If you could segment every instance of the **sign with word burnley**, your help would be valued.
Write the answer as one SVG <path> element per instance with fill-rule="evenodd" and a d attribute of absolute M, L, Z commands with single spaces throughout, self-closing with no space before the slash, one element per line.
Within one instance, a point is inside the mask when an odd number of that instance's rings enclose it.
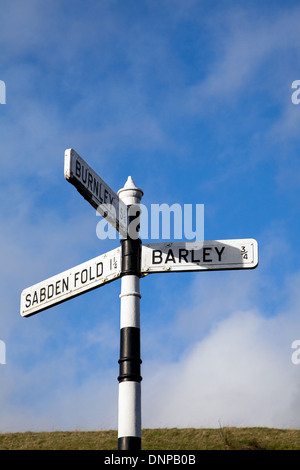
<path fill-rule="evenodd" d="M 104 217 L 124 236 L 127 236 L 127 207 L 119 197 L 77 153 L 74 149 L 68 149 L 65 151 L 64 172 L 66 180 L 73 184 L 81 195 Z"/>

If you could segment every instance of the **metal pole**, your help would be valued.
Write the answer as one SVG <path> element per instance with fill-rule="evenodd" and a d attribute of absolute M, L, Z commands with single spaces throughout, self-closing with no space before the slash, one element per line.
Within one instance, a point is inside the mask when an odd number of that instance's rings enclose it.
<path fill-rule="evenodd" d="M 141 363 L 140 352 L 140 272 L 141 242 L 135 230 L 135 238 L 130 231 L 127 237 L 121 240 L 122 252 L 122 270 L 120 304 L 120 347 L 119 374 L 118 378 L 119 384 L 118 417 L 118 450 L 130 450 L 134 451 L 141 450 L 141 376 L 140 367 Z M 135 212 L 139 209 L 139 204 L 143 194 L 142 190 L 138 189 L 130 177 L 129 177 L 124 187 L 118 193 L 119 196 L 127 206 Z M 129 225 L 140 216 L 136 214 L 129 217 Z"/>

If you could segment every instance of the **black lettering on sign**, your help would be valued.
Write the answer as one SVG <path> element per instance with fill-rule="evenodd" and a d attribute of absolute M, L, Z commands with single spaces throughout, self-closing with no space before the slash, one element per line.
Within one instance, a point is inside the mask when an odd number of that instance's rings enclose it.
<path fill-rule="evenodd" d="M 36 290 L 34 293 L 32 304 L 33 305 L 36 303 L 38 303 L 38 296 Z"/>
<path fill-rule="evenodd" d="M 195 259 L 194 256 L 195 251 L 193 250 L 191 250 L 191 260 L 193 263 L 197 263 L 201 261 L 200 259 Z"/>
<path fill-rule="evenodd" d="M 185 262 L 188 263 L 188 259 L 187 258 L 188 254 L 188 250 L 184 249 L 181 249 L 180 247 L 179 252 L 179 262 L 180 264 L 182 259 L 184 259 Z"/>
<path fill-rule="evenodd" d="M 61 284 L 61 280 L 57 280 L 59 281 L 56 281 L 55 288 L 55 295 L 59 295 L 61 292 L 60 287 L 61 289 L 60 282 Z"/>
<path fill-rule="evenodd" d="M 211 257 L 209 260 L 208 256 L 210 256 L 210 254 L 209 250 L 213 249 L 210 247 L 206 247 L 204 248 L 203 249 L 203 262 L 212 262 L 212 261 Z"/>
<path fill-rule="evenodd" d="M 175 259 L 172 249 L 169 249 L 168 252 L 165 262 L 166 263 L 170 262 L 168 261 L 171 260 L 175 263 L 176 262 Z"/>
<path fill-rule="evenodd" d="M 77 271 L 74 275 L 74 286 L 75 288 L 78 280 L 78 277 L 80 273 L 78 272 Z"/>
<path fill-rule="evenodd" d="M 81 176 L 81 165 L 79 161 L 77 160 L 76 161 L 75 173 L 78 178 L 82 177 Z"/>
<path fill-rule="evenodd" d="M 26 308 L 29 308 L 31 305 L 31 295 L 32 294 L 28 293 L 25 298 L 26 302 L 25 304 Z"/>
<path fill-rule="evenodd" d="M 95 276 L 93 276 L 92 271 L 92 266 L 90 266 L 89 269 L 89 280 L 94 280 L 95 278 Z"/>
<path fill-rule="evenodd" d="M 99 200 L 101 203 L 102 204 L 103 203 L 103 199 L 101 195 L 102 187 L 102 183 L 100 183 L 99 192 L 99 197 L 98 195 Z"/>
<path fill-rule="evenodd" d="M 49 299 L 53 297 L 54 293 L 54 286 L 53 284 L 49 284 L 47 290 L 47 298 Z"/>
<path fill-rule="evenodd" d="M 152 263 L 155 264 L 161 264 L 162 262 L 162 251 L 160 250 L 153 250 L 152 255 Z"/>
<path fill-rule="evenodd" d="M 84 166 L 82 166 L 82 173 L 81 177 L 84 184 L 86 184 L 87 180 L 87 169 L 84 168 Z"/>
<path fill-rule="evenodd" d="M 94 177 L 93 184 L 93 190 L 92 190 L 94 194 L 98 197 L 99 187 L 99 181 L 95 178 Z"/>
<path fill-rule="evenodd" d="M 114 200 L 114 196 L 109 192 L 109 190 L 102 187 L 102 183 L 95 177 L 93 175 L 90 171 L 81 164 L 79 160 L 76 160 L 75 167 L 75 175 L 84 185 L 98 200 L 102 204 L 104 203 L 113 205 Z"/>
<path fill-rule="evenodd" d="M 54 295 L 57 296 L 69 290 L 69 277 L 57 280 L 53 285 L 52 283 L 43 287 L 41 287 L 32 293 L 34 294 L 28 293 L 25 298 L 25 307 L 28 308 L 35 305 L 45 302 L 53 297 Z"/>
<path fill-rule="evenodd" d="M 44 287 L 40 289 L 40 302 L 43 302 L 46 298 L 46 288 Z"/>
<path fill-rule="evenodd" d="M 178 248 L 178 261 L 176 258 L 173 249 L 169 248 L 165 255 L 162 250 L 158 249 L 152 251 L 152 264 L 156 264 L 181 263 L 211 263 L 215 261 L 217 256 L 217 262 L 221 262 L 224 260 L 222 258 L 225 251 L 225 246 L 219 247 L 212 247 L 206 246 L 201 249 L 193 249 L 189 250 L 184 248 Z M 202 256 L 199 255 L 202 253 Z"/>
<path fill-rule="evenodd" d="M 101 276 L 103 273 L 103 264 L 104 263 L 100 262 L 98 264 L 97 262 L 96 269 L 96 274 L 97 278 Z"/>
<path fill-rule="evenodd" d="M 89 267 L 82 270 L 74 273 L 74 288 L 80 287 L 80 285 L 87 284 L 85 283 L 90 282 L 103 275 L 103 263 L 99 262 L 95 265 L 89 266 Z"/>
<path fill-rule="evenodd" d="M 220 251 L 219 251 L 217 247 L 215 247 L 215 249 L 218 255 L 218 261 L 221 262 L 221 260 L 222 262 L 221 257 L 225 249 L 225 247 L 223 246 Z"/>
<path fill-rule="evenodd" d="M 93 178 L 92 174 L 89 173 L 88 176 L 88 189 L 90 186 L 91 191 L 93 191 Z"/>
<path fill-rule="evenodd" d="M 88 273 L 87 269 L 85 269 L 81 271 L 81 283 L 83 284 L 87 282 L 88 277 Z"/>
<path fill-rule="evenodd" d="M 62 287 L 63 292 L 68 291 L 69 289 L 69 277 L 65 278 L 67 279 L 63 279 L 63 289 Z"/>

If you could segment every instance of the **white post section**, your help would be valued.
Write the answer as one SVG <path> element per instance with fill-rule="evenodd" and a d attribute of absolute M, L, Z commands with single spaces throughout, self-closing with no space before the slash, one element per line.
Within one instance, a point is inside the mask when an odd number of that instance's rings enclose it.
<path fill-rule="evenodd" d="M 138 229 L 136 230 L 139 220 L 139 204 L 143 194 L 142 190 L 137 188 L 130 176 L 124 187 L 118 193 L 119 198 L 128 206 L 129 215 L 128 220 L 129 228 L 127 238 L 121 239 L 122 253 L 121 278 L 120 335 L 119 385 L 118 422 L 118 450 L 141 450 L 141 382 L 142 378 L 140 372 L 140 297 L 141 249 L 141 241 L 138 237 Z"/>

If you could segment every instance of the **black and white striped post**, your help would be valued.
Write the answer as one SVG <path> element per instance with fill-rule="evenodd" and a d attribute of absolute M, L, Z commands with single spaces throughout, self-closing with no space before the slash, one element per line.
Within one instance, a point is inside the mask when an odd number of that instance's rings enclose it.
<path fill-rule="evenodd" d="M 134 451 L 141 450 L 141 362 L 140 351 L 140 305 L 141 241 L 138 237 L 139 215 L 139 204 L 143 194 L 142 190 L 138 189 L 130 176 L 124 187 L 118 191 L 119 198 L 129 207 L 129 229 L 127 237 L 121 240 L 122 253 L 121 258 L 121 268 L 120 321 L 120 350 L 119 369 L 118 432 L 118 450 L 130 450 Z"/>

